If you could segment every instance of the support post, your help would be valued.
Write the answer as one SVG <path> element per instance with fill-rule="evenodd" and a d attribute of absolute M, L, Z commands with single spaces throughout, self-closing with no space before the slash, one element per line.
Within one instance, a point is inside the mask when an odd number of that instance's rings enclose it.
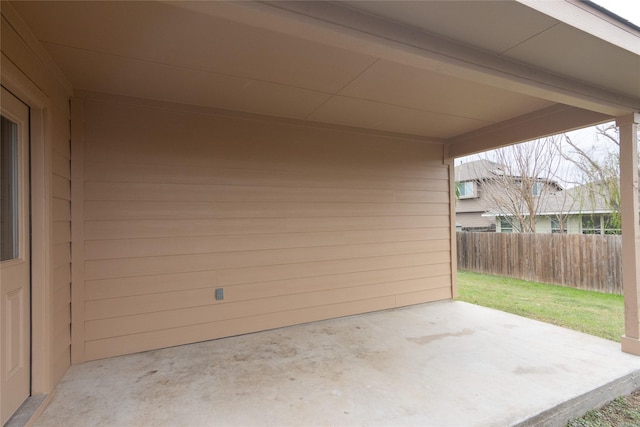
<path fill-rule="evenodd" d="M 634 113 L 627 116 L 619 117 L 616 122 L 620 132 L 620 181 L 622 228 L 622 271 L 625 317 L 625 334 L 622 338 L 622 351 L 640 356 L 640 222 L 638 198 L 638 125 L 640 121 L 640 113 Z"/>
<path fill-rule="evenodd" d="M 456 218 L 456 196 L 455 169 L 454 158 L 449 155 L 449 145 L 445 144 L 443 147 L 443 163 L 448 166 L 449 178 L 449 209 L 450 231 L 451 282 L 451 287 L 452 299 L 458 297 L 457 280 L 457 241 Z"/>

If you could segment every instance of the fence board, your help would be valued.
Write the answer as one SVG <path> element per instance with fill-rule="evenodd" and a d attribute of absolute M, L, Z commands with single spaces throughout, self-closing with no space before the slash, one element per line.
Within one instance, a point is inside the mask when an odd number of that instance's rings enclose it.
<path fill-rule="evenodd" d="M 536 234 L 532 233 L 501 233 L 457 232 L 457 256 L 459 269 L 483 273 L 510 277 L 608 293 L 622 294 L 621 236 L 617 235 Z"/>

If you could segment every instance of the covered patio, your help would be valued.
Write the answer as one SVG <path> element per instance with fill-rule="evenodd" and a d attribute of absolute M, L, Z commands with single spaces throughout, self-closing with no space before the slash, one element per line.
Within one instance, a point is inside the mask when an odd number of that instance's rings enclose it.
<path fill-rule="evenodd" d="M 515 424 L 569 401 L 569 409 L 590 390 L 630 391 L 638 361 L 627 353 L 640 355 L 640 222 L 638 217 L 637 130 L 640 119 L 640 31 L 586 0 L 517 1 L 149 2 L 2 1 L 2 116 L 13 132 L 2 139 L 8 173 L 3 174 L 3 200 L 11 201 L 11 220 L 1 223 L 13 242 L 1 255 L 0 324 L 0 425 L 25 408 L 32 408 L 29 424 L 53 400 L 41 423 L 60 424 L 418 424 Z M 455 192 L 454 157 L 614 120 L 621 137 L 625 310 L 626 330 L 621 345 L 451 301 L 456 297 Z"/>
<path fill-rule="evenodd" d="M 621 352 L 617 343 L 529 319 L 462 302 L 445 301 L 330 320 L 89 362 L 72 367 L 57 388 L 56 395 L 35 426 L 42 427 L 104 425 L 135 426 L 213 426 L 324 426 L 328 425 L 411 426 L 500 426 L 523 425 L 563 426 L 569 419 L 640 386 L 640 358 Z"/>

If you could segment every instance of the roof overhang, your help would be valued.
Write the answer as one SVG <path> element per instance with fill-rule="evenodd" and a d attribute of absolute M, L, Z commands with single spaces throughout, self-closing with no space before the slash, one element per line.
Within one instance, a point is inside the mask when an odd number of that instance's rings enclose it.
<path fill-rule="evenodd" d="M 449 145 L 448 155 L 454 157 L 599 123 L 640 110 L 640 32 L 577 0 L 547 2 L 516 0 L 495 2 L 472 1 L 370 2 L 18 2 L 9 7 L 21 17 L 75 89 L 268 115 L 306 121 L 413 135 Z"/>

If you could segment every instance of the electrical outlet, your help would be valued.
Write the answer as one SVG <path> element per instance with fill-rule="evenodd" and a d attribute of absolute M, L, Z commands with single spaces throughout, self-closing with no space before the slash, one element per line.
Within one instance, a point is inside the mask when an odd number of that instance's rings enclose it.
<path fill-rule="evenodd" d="M 215 290 L 215 299 L 218 300 L 223 300 L 224 298 L 223 288 L 218 288 L 216 289 Z"/>

